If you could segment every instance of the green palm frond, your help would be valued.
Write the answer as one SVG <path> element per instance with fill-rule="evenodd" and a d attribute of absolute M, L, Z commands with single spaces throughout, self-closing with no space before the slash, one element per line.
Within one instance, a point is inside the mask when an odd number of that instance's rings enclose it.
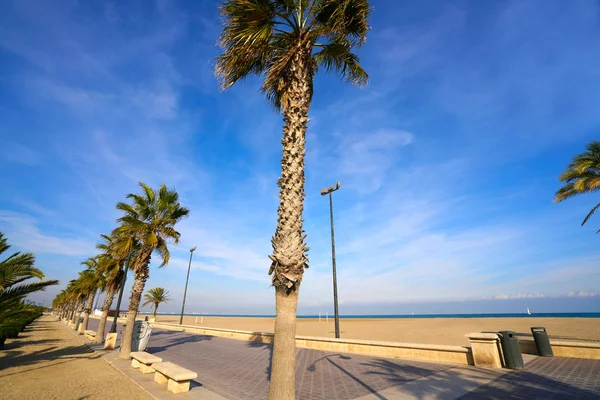
<path fill-rule="evenodd" d="M 126 196 L 131 200 L 131 204 L 123 203 L 118 203 L 116 207 L 124 213 L 117 221 L 121 224 L 111 233 L 115 238 L 115 248 L 119 248 L 121 253 L 126 248 L 131 251 L 132 245 L 131 240 L 135 241 L 139 249 L 133 256 L 135 268 L 140 268 L 150 260 L 145 257 L 155 251 L 161 256 L 161 266 L 165 266 L 169 260 L 168 242 L 178 243 L 181 234 L 175 230 L 174 226 L 182 219 L 189 215 L 189 210 L 180 204 L 178 194 L 174 189 L 170 189 L 163 183 L 156 191 L 146 184 L 139 182 L 143 191 L 139 194 L 132 193 Z"/>
<path fill-rule="evenodd" d="M 34 255 L 29 253 L 23 254 L 16 253 L 0 263 L 0 290 L 3 290 L 8 287 L 14 285 L 31 278 L 43 279 L 44 275 L 41 270 L 33 266 L 35 259 Z"/>
<path fill-rule="evenodd" d="M 17 298 L 23 298 L 28 295 L 37 291 L 43 291 L 46 287 L 58 284 L 60 282 L 57 280 L 51 280 L 49 281 L 45 281 L 19 285 L 10 287 L 7 289 L 0 291 L 0 308 L 2 308 L 2 303 L 9 300 Z"/>
<path fill-rule="evenodd" d="M 144 295 L 145 304 L 144 302 L 142 306 L 145 306 L 151 304 L 157 305 L 161 303 L 166 303 L 172 299 L 169 296 L 169 291 L 168 291 L 161 287 L 149 289 Z"/>
<path fill-rule="evenodd" d="M 587 151 L 574 157 L 564 172 L 560 174 L 559 180 L 565 184 L 555 193 L 554 201 L 558 203 L 570 198 L 583 194 L 592 193 L 600 190 L 600 141 L 595 141 L 587 144 Z M 581 224 L 584 225 L 596 211 L 600 205 L 596 205 L 588 214 Z"/>
<path fill-rule="evenodd" d="M 224 49 L 223 53 L 216 59 L 215 73 L 220 80 L 223 89 L 229 88 L 239 81 L 251 75 L 262 76 L 264 80 L 261 90 L 276 108 L 280 109 L 287 104 L 286 92 L 290 83 L 288 79 L 296 57 L 307 57 L 304 61 L 309 67 L 309 83 L 312 91 L 312 79 L 320 64 L 327 72 L 334 72 L 351 84 L 363 86 L 368 82 L 368 75 L 360 65 L 359 58 L 353 51 L 364 44 L 369 27 L 368 20 L 371 8 L 367 0 L 227 0 L 222 3 L 220 10 L 225 22 L 219 42 Z"/>

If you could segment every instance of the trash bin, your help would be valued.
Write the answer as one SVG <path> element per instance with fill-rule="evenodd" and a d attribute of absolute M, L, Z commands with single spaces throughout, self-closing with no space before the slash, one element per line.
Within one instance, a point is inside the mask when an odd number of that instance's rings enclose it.
<path fill-rule="evenodd" d="M 132 351 L 145 351 L 152 331 L 152 325 L 145 321 L 135 321 L 134 325 L 132 341 Z"/>
<path fill-rule="evenodd" d="M 531 327 L 532 334 L 536 345 L 537 351 L 539 356 L 549 357 L 553 357 L 553 353 L 549 339 L 545 327 Z"/>
<path fill-rule="evenodd" d="M 519 344 L 518 339 L 513 331 L 501 331 L 498 332 L 504 357 L 505 363 L 506 368 L 513 369 L 523 369 L 524 365 L 522 356 Z"/>

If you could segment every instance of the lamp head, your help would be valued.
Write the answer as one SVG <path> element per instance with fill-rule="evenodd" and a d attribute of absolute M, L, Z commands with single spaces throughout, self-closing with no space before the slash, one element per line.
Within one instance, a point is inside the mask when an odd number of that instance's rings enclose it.
<path fill-rule="evenodd" d="M 189 250 L 191 251 L 189 252 L 192 252 L 196 250 L 197 246 L 195 246 Z"/>
<path fill-rule="evenodd" d="M 321 195 L 323 195 L 323 196 L 328 194 L 329 192 L 327 188 L 323 188 L 322 190 L 321 188 Z"/>
<path fill-rule="evenodd" d="M 336 189 L 334 190 L 338 190 L 340 188 L 341 184 L 341 183 L 339 180 L 336 185 Z"/>

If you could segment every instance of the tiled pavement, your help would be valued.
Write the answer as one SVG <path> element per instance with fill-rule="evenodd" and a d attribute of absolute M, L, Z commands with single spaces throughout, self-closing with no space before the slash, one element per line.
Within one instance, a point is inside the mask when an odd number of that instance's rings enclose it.
<path fill-rule="evenodd" d="M 600 399 L 600 360 L 595 360 L 568 358 L 551 358 L 539 357 L 527 364 L 524 371 L 514 371 L 499 378 L 461 397 L 460 400 L 499 399 L 545 399 L 550 400 Z"/>
<path fill-rule="evenodd" d="M 452 365 L 370 357 L 305 349 L 298 349 L 296 374 L 297 396 L 299 400 L 311 399 L 320 400 L 331 399 L 348 400 L 370 395 L 375 399 L 408 398 L 421 398 L 421 393 L 411 392 L 413 387 L 429 387 L 438 393 L 444 393 L 445 388 L 460 370 Z M 271 346 L 256 342 L 250 342 L 156 329 L 152 332 L 147 351 L 198 373 L 198 381 L 207 389 L 228 399 L 263 399 L 267 398 Z M 554 358 L 537 358 L 526 365 L 525 371 L 511 371 L 507 373 L 491 373 L 482 386 L 476 382 L 468 382 L 474 390 L 460 398 L 465 400 L 482 399 L 600 399 L 600 360 L 589 360 Z M 395 387 L 402 387 L 402 394 L 391 398 L 386 393 Z M 96 330 L 99 320 L 90 319 L 89 328 Z M 446 391 L 444 398 L 460 397 L 465 392 L 454 395 Z"/>

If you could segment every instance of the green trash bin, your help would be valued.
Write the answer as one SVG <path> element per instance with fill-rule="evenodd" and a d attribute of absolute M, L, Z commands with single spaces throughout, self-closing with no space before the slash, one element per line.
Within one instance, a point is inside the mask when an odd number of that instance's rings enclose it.
<path fill-rule="evenodd" d="M 522 356 L 519 344 L 518 339 L 513 331 L 500 331 L 498 333 L 500 337 L 501 346 L 504 357 L 505 364 L 506 368 L 513 369 L 523 369 L 524 365 Z"/>
<path fill-rule="evenodd" d="M 554 357 L 552 349 L 545 327 L 531 327 L 532 334 L 536 345 L 537 351 L 539 356 L 548 357 Z"/>

